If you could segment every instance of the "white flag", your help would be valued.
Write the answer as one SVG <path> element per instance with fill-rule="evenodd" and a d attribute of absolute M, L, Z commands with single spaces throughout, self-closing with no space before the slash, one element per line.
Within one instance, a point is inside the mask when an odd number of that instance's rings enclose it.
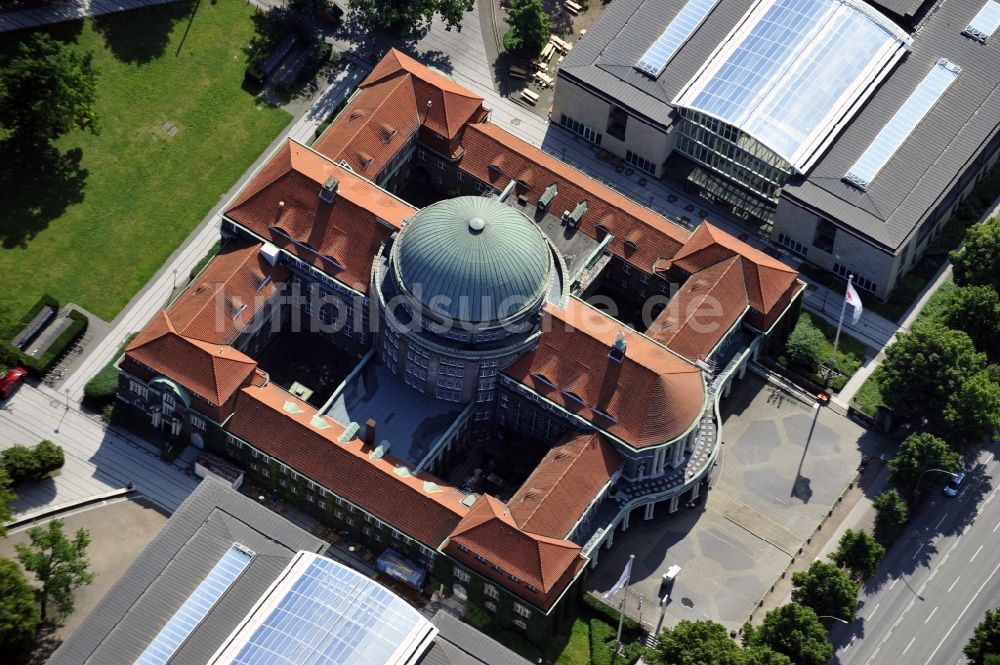
<path fill-rule="evenodd" d="M 853 312 L 852 323 L 857 324 L 861 316 L 863 308 L 859 296 L 852 283 L 848 282 L 846 294 L 845 296 L 847 303 L 853 307 Z"/>
<path fill-rule="evenodd" d="M 633 559 L 630 557 L 620 577 L 613 587 L 603 595 L 603 599 L 607 599 L 626 586 L 629 581 L 631 564 Z"/>

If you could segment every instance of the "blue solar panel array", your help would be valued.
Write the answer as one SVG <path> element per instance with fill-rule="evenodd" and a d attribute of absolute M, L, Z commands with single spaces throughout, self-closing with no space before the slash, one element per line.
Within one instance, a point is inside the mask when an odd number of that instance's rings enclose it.
<path fill-rule="evenodd" d="M 961 68 L 945 59 L 940 59 L 893 116 L 880 131 L 866 150 L 848 171 L 844 178 L 849 183 L 863 190 L 867 188 L 872 181 L 961 72 Z"/>
<path fill-rule="evenodd" d="M 246 665 L 384 665 L 412 632 L 427 620 L 400 598 L 371 580 L 352 570 L 327 559 L 317 557 L 307 567 L 274 609 L 240 650 L 231 663 Z"/>
<path fill-rule="evenodd" d="M 822 130 L 827 119 L 863 80 L 870 77 L 889 52 L 902 48 L 903 34 L 887 21 L 840 0 L 774 0 L 762 6 L 760 15 L 731 51 L 726 52 L 724 61 L 689 91 L 683 105 L 704 112 L 738 128 L 752 136 L 793 165 L 806 161 L 816 132 Z"/>
<path fill-rule="evenodd" d="M 168 662 L 178 648 L 204 618 L 219 599 L 239 576 L 253 558 L 254 552 L 241 545 L 234 543 L 165 625 L 136 661 L 134 665 L 162 665 Z"/>
<path fill-rule="evenodd" d="M 1000 3 L 995 0 L 988 0 L 963 32 L 963 34 L 967 35 L 980 42 L 985 43 L 994 33 L 1000 25 Z"/>
<path fill-rule="evenodd" d="M 719 0 L 688 0 L 661 35 L 647 50 L 635 67 L 642 72 L 656 78 L 661 74 L 670 59 L 701 23 Z"/>

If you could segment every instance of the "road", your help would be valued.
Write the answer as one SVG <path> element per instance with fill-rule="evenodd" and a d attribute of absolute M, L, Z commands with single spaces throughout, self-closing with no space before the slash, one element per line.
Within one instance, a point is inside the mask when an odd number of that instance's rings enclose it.
<path fill-rule="evenodd" d="M 939 491 L 940 482 L 934 485 L 934 497 L 913 521 L 904 538 L 891 549 L 876 578 L 862 593 L 857 619 L 848 626 L 838 625 L 831 631 L 831 638 L 837 649 L 834 662 L 844 665 L 879 665 L 883 663 L 905 663 L 915 665 L 959 665 L 967 662 L 961 651 L 986 610 L 1000 605 L 1000 549 L 995 546 L 1000 530 L 1000 500 L 995 498 L 998 492 L 996 450 L 991 450 L 981 456 L 977 465 L 968 475 L 965 489 L 955 498 L 944 497 Z M 924 478 L 924 484 L 931 485 L 932 474 Z"/>
<path fill-rule="evenodd" d="M 65 397 L 48 388 L 23 385 L 14 395 L 0 406 L 0 450 L 15 444 L 33 445 L 43 439 L 49 439 L 63 447 L 66 460 L 64 468 L 55 478 L 18 488 L 19 499 L 15 504 L 15 519 L 122 488 L 131 481 L 139 492 L 169 512 L 173 512 L 195 487 L 198 481 L 177 468 L 161 460 L 151 445 L 128 435 L 108 429 L 100 420 L 82 413 L 72 401 L 67 409 Z"/>

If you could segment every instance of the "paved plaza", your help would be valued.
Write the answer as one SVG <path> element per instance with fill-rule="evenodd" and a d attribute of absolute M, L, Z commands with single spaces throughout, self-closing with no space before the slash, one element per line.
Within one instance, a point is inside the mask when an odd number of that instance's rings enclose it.
<path fill-rule="evenodd" d="M 722 408 L 724 444 L 706 503 L 671 515 L 658 508 L 653 520 L 643 522 L 641 510 L 632 515 L 629 531 L 616 534 L 612 551 L 601 551 L 600 562 L 585 583 L 587 590 L 603 591 L 613 586 L 630 554 L 637 555 L 625 612 L 652 627 L 676 625 L 678 621 L 710 618 L 737 630 L 855 476 L 863 455 L 878 455 L 884 440 L 826 408 L 815 409 L 778 392 L 752 374 L 736 384 Z M 658 605 L 662 575 L 674 563 L 683 567 L 664 613 Z M 621 602 L 621 591 L 610 602 Z"/>

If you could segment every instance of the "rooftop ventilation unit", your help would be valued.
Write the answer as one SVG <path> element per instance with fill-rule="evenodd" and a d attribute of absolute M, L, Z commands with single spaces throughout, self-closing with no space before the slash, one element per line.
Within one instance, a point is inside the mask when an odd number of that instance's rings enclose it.
<path fill-rule="evenodd" d="M 566 221 L 569 228 L 576 228 L 579 226 L 583 216 L 587 210 L 587 203 L 585 199 L 584 201 L 579 202 L 572 212 L 564 211 L 563 216 L 563 220 Z"/>
<path fill-rule="evenodd" d="M 336 196 L 339 186 L 339 180 L 335 177 L 331 176 L 326 179 L 321 188 L 319 194 L 320 199 L 326 203 L 332 203 Z"/>
<path fill-rule="evenodd" d="M 619 332 L 614 343 L 609 352 L 609 358 L 620 363 L 624 361 L 627 344 L 625 336 L 623 332 Z"/>
<path fill-rule="evenodd" d="M 269 265 L 273 266 L 277 265 L 280 249 L 270 242 L 265 242 L 261 248 L 260 252 Z"/>
<path fill-rule="evenodd" d="M 558 193 L 558 189 L 557 184 L 553 183 L 545 189 L 538 202 L 538 209 L 546 210 Z"/>

